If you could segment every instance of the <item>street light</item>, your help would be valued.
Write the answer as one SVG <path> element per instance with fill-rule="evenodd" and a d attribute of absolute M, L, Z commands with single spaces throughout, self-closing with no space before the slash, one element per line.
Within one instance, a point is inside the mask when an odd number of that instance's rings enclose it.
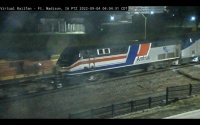
<path fill-rule="evenodd" d="M 141 13 L 145 20 L 145 35 L 144 39 L 146 40 L 146 27 L 147 17 L 145 16 Z"/>
<path fill-rule="evenodd" d="M 191 21 L 194 21 L 195 20 L 195 16 L 192 16 L 191 19 Z"/>
<path fill-rule="evenodd" d="M 110 16 L 110 20 L 113 21 L 114 21 L 114 16 Z"/>
<path fill-rule="evenodd" d="M 139 15 L 140 14 L 144 17 L 145 21 L 145 33 L 144 38 L 146 41 L 146 30 L 147 18 L 146 16 L 143 15 L 145 14 L 136 12 L 134 13 Z M 153 15 L 153 10 L 152 13 Z"/>

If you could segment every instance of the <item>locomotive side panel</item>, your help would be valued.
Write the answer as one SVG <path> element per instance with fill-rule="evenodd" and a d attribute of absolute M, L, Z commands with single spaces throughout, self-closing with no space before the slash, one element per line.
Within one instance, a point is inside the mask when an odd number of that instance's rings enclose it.
<path fill-rule="evenodd" d="M 127 55 L 128 47 L 122 46 L 118 46 L 120 47 L 105 48 L 101 48 L 89 50 L 81 51 L 80 53 L 80 60 L 79 60 L 70 66 L 71 69 L 70 70 L 69 75 L 81 74 L 86 73 L 99 71 L 111 69 L 122 66 L 125 64 Z M 87 51 L 88 55 L 86 57 L 85 54 Z"/>
<path fill-rule="evenodd" d="M 195 41 L 195 45 L 196 43 L 195 48 L 195 56 L 200 56 L 200 39 L 199 39 Z"/>
<path fill-rule="evenodd" d="M 164 40 L 148 42 L 144 41 L 140 42 L 136 42 L 131 45 L 123 45 L 116 47 L 111 46 L 109 47 L 87 49 L 79 50 L 80 52 L 73 55 L 79 57 L 69 66 L 69 70 L 65 73 L 66 77 L 82 76 L 89 80 L 93 78 L 89 76 L 95 77 L 95 75 L 100 76 L 99 74 L 113 73 L 128 72 L 144 69 L 148 71 L 159 68 L 163 68 L 167 67 L 171 65 L 177 65 L 190 62 L 192 59 L 200 57 L 200 39 L 197 37 L 192 39 L 188 37 L 184 40 L 182 40 L 183 37 L 181 38 Z M 67 59 L 69 60 L 71 58 L 71 57 Z"/>
<path fill-rule="evenodd" d="M 70 71 L 70 75 L 81 74 L 86 73 L 99 71 L 113 69 L 119 68 L 136 65 L 145 64 L 159 61 L 170 60 L 177 58 L 177 52 L 176 45 L 171 45 L 156 47 L 151 48 L 151 43 L 146 43 L 142 44 L 138 44 L 130 45 L 128 48 L 127 53 L 118 54 L 114 55 L 111 48 L 110 50 L 109 48 L 109 54 L 100 54 L 102 55 L 94 58 L 87 58 L 78 60 L 77 62 L 72 65 Z M 98 56 L 99 55 L 99 50 L 103 50 L 101 49 L 97 49 Z M 93 64 L 92 67 L 91 69 L 91 64 Z"/>
<path fill-rule="evenodd" d="M 194 54 L 190 56 L 195 57 L 199 57 L 200 55 L 200 39 L 194 39 L 192 40 L 196 43 L 194 43 L 194 48 L 191 48 L 194 50 Z"/>
<path fill-rule="evenodd" d="M 164 59 L 173 57 L 178 54 L 177 53 L 175 50 L 175 45 L 172 47 L 164 42 L 160 42 L 157 46 L 158 47 L 151 47 L 151 43 L 135 44 L 131 45 L 128 47 L 126 47 L 126 51 L 121 52 L 116 50 L 123 49 L 119 47 L 117 48 L 100 48 L 93 50 L 87 50 L 92 52 L 93 53 L 89 53 L 87 58 L 81 58 L 76 62 L 70 66 L 71 68 L 71 73 L 75 73 L 74 72 L 78 73 L 83 72 L 88 72 L 83 70 L 85 70 L 91 69 L 97 71 L 100 70 L 104 70 L 109 69 L 122 67 L 127 66 L 135 65 L 147 63 L 158 61 L 158 59 L 162 58 L 162 54 L 167 53 L 165 58 Z M 163 46 L 163 44 L 166 44 L 166 46 Z M 93 56 L 90 55 L 93 54 Z M 174 52 L 169 52 L 172 51 Z M 159 58 L 158 56 L 159 53 Z M 151 53 L 150 51 L 151 49 Z M 106 52 L 107 50 L 107 54 Z"/>
<path fill-rule="evenodd" d="M 182 58 L 189 58 L 193 56 L 195 56 L 196 44 L 197 42 L 194 41 L 190 38 L 188 39 L 187 40 L 183 42 L 182 47 L 182 49 L 181 54 Z"/>
<path fill-rule="evenodd" d="M 187 37 L 182 41 L 181 52 L 181 63 L 184 63 L 195 62 L 199 61 L 200 52 L 199 48 L 200 50 L 199 46 L 200 48 L 200 41 L 199 36 L 192 36 L 194 37 L 189 36 L 191 37 Z"/>

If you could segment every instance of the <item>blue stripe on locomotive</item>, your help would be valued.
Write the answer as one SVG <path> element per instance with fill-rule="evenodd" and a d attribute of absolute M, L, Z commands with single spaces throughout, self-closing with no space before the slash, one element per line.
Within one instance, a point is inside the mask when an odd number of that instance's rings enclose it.
<path fill-rule="evenodd" d="M 137 45 L 131 45 L 130 50 L 128 56 L 128 57 L 125 64 L 127 65 L 132 64 L 133 64 L 133 62 L 135 59 L 136 58 L 139 47 L 139 44 L 135 44 Z"/>

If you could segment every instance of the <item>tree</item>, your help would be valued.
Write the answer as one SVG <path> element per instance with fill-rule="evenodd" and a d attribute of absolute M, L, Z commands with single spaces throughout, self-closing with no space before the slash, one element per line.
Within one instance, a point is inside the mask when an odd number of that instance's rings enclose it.
<path fill-rule="evenodd" d="M 85 20 L 86 32 L 90 34 L 90 33 L 94 34 L 92 33 L 96 33 L 100 32 L 101 24 L 105 22 L 107 17 L 106 15 L 108 14 L 105 12 L 99 12 L 93 11 L 95 12 L 91 12 L 85 16 Z"/>
<path fill-rule="evenodd" d="M 200 22 L 200 7 L 199 6 L 195 6 L 195 10 L 194 8 L 196 17 L 195 23 L 197 30 Z"/>
<path fill-rule="evenodd" d="M 8 12 L 6 15 L 2 16 L 5 17 L 1 20 L 2 24 L 5 27 L 1 27 L 5 30 L 3 31 L 10 32 L 30 32 L 34 30 L 35 28 L 36 30 L 36 22 L 35 13 L 34 13 L 27 11 L 12 11 Z"/>
<path fill-rule="evenodd" d="M 179 27 L 182 28 L 184 21 L 187 17 L 189 12 L 190 12 L 190 8 L 192 7 L 188 6 L 168 6 L 167 9 L 169 13 L 174 15 L 175 16 L 175 20 L 177 20 Z"/>

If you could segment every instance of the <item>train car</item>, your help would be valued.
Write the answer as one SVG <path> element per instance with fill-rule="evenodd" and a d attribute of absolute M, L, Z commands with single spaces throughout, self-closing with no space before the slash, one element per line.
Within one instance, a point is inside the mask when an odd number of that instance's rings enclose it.
<path fill-rule="evenodd" d="M 187 36 L 183 36 L 181 40 L 182 41 L 181 46 L 180 59 L 173 63 L 176 64 L 178 65 L 187 63 L 192 62 L 197 62 L 199 61 L 200 53 L 200 38 L 199 34 L 197 34 L 190 36 L 191 35 Z"/>
<path fill-rule="evenodd" d="M 168 67 L 171 65 L 178 65 L 194 61 L 199 61 L 200 53 L 200 41 L 198 36 L 192 36 L 194 37 L 188 36 L 190 37 L 179 38 L 166 40 L 146 41 L 135 41 L 131 44 L 127 45 L 128 44 L 122 44 L 107 46 L 98 47 L 78 48 L 66 48 L 60 56 L 57 63 L 57 68 L 61 75 L 63 80 L 69 80 L 75 82 L 81 82 L 94 81 L 103 79 L 113 73 L 125 73 L 136 72 L 145 70 L 149 71 L 155 69 Z"/>

